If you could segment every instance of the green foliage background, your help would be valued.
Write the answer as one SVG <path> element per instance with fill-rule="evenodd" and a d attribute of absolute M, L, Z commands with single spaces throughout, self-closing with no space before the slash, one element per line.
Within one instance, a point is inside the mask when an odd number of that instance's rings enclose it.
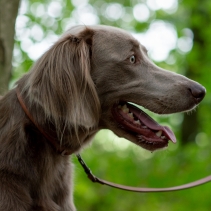
<path fill-rule="evenodd" d="M 189 136 L 188 143 L 183 139 L 182 128 L 187 114 L 175 114 L 168 116 L 160 117 L 150 113 L 159 122 L 165 124 L 170 125 L 176 134 L 178 141 L 176 145 L 170 144 L 168 148 L 162 151 L 151 153 L 137 147 L 125 140 L 116 138 L 110 131 L 101 131 L 95 138 L 91 146 L 85 149 L 82 154 L 87 163 L 96 175 L 105 179 L 124 184 L 137 186 L 156 187 L 166 187 L 174 185 L 178 185 L 198 179 L 211 173 L 211 158 L 210 154 L 211 144 L 211 111 L 210 107 L 211 103 L 211 77 L 210 73 L 211 61 L 211 0 L 205 0 L 200 1 L 194 0 L 182 0 L 176 1 L 177 7 L 172 11 L 162 9 L 150 10 L 149 18 L 145 22 L 137 21 L 133 15 L 133 8 L 139 3 L 146 4 L 147 0 L 115 0 L 117 1 L 105 0 L 74 1 L 66 0 L 23 0 L 21 3 L 25 5 L 20 12 L 19 16 L 24 16 L 25 20 L 24 28 L 28 30 L 32 29 L 36 25 L 41 29 L 43 34 L 42 39 L 46 38 L 50 35 L 56 36 L 62 34 L 69 21 L 76 24 L 81 22 L 74 19 L 74 13 L 76 5 L 85 2 L 91 7 L 99 19 L 98 23 L 121 27 L 127 30 L 139 33 L 147 31 L 151 24 L 156 20 L 161 20 L 172 25 L 177 33 L 178 39 L 184 36 L 183 29 L 188 28 L 194 33 L 193 46 L 192 50 L 184 53 L 177 47 L 170 52 L 167 60 L 159 62 L 158 65 L 164 68 L 186 75 L 192 79 L 198 81 L 206 87 L 207 91 L 206 97 L 200 105 L 195 111 L 188 114 L 188 116 L 194 115 L 198 117 L 186 126 L 194 136 Z M 87 178 L 74 156 L 72 159 L 75 166 L 75 192 L 74 194 L 76 206 L 78 210 L 95 211 L 139 211 L 143 210 L 156 211 L 207 211 L 211 210 L 210 190 L 211 184 L 206 185 L 192 189 L 178 192 L 145 194 L 134 193 L 117 190 L 96 184 L 92 184 Z M 23 48 L 23 40 L 21 35 L 17 35 L 16 38 L 13 63 L 14 69 L 11 82 L 11 86 L 21 75 L 28 71 L 33 62 L 28 55 L 26 51 L 27 47 Z M 123 17 L 116 19 L 112 19 L 105 15 L 105 11 L 108 6 L 115 3 L 123 9 L 128 21 Z M 58 2 L 61 6 L 61 11 L 59 15 L 51 16 L 47 13 L 48 7 L 53 2 Z M 32 45 L 41 41 L 32 35 L 29 35 Z M 171 64 L 167 61 L 170 58 L 174 58 L 175 62 Z M 39 12 L 44 9 L 43 15 Z"/>

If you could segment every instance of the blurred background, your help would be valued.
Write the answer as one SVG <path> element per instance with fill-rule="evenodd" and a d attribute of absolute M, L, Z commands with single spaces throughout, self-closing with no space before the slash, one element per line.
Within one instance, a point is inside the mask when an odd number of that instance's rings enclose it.
<path fill-rule="evenodd" d="M 206 87 L 207 95 L 200 105 L 193 111 L 187 113 L 159 116 L 147 111 L 155 119 L 162 124 L 170 126 L 177 136 L 177 144 L 170 143 L 167 149 L 152 153 L 142 149 L 123 139 L 118 138 L 110 131 L 103 130 L 97 134 L 92 144 L 83 151 L 82 155 L 88 165 L 98 177 L 115 182 L 127 185 L 151 187 L 163 187 L 183 184 L 211 174 L 211 61 L 211 0 L 117 0 L 113 1 L 109 0 L 19 0 L 10 1 L 0 0 L 0 10 L 5 16 L 1 15 L 0 24 L 4 24 L 6 15 L 13 15 L 13 19 L 9 20 L 13 26 L 15 22 L 15 37 L 12 66 L 7 73 L 9 77 L 5 78 L 3 64 L 3 55 L 0 47 L 0 93 L 3 94 L 7 88 L 12 88 L 16 80 L 29 70 L 31 66 L 58 38 L 68 28 L 77 24 L 87 25 L 104 24 L 120 27 L 132 33 L 148 50 L 149 57 L 158 65 L 166 69 L 185 75 L 190 78 L 197 81 Z M 144 210 L 155 211 L 211 211 L 210 193 L 211 183 L 192 189 L 183 191 L 166 193 L 151 193 L 145 194 L 135 193 L 118 190 L 92 183 L 87 178 L 74 156 L 72 157 L 75 168 L 75 187 L 74 195 L 76 206 L 79 211 L 140 211 Z M 11 12 L 13 6 L 19 9 L 16 21 L 16 12 Z M 5 30 L 10 26 L 8 21 Z M 0 33 L 0 42 L 2 34 L 3 29 Z M 2 7 L 7 4 L 12 6 Z"/>

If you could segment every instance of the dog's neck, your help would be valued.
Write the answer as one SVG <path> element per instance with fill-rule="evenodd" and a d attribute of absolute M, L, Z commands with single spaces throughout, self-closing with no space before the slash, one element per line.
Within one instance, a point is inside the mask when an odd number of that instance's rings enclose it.
<path fill-rule="evenodd" d="M 19 90 L 17 86 L 16 91 L 17 97 L 20 104 L 23 110 L 27 116 L 34 125 L 40 132 L 48 141 L 54 148 L 58 153 L 64 156 L 65 155 L 71 155 L 73 152 L 71 150 L 67 150 L 67 149 L 62 147 L 59 143 L 58 139 L 53 136 L 52 136 L 42 129 L 37 122 L 36 122 L 27 108 L 22 98 Z"/>
<path fill-rule="evenodd" d="M 52 123 L 48 123 L 48 127 L 47 129 L 42 127 L 33 117 L 31 113 L 27 107 L 17 86 L 16 91 L 17 97 L 20 104 L 27 117 L 28 117 L 33 124 L 54 149 L 57 153 L 62 155 L 62 156 L 66 155 L 70 155 L 77 151 L 81 148 L 83 144 L 90 141 L 97 131 L 97 130 L 90 131 L 88 134 L 83 132 L 83 128 L 80 128 L 79 130 L 80 137 L 76 137 L 75 135 L 72 135 L 70 138 L 67 134 L 67 138 L 64 130 L 64 134 L 63 139 L 66 140 L 71 138 L 72 139 L 76 139 L 80 140 L 77 148 L 72 146 L 67 145 L 68 141 L 65 142 L 64 141 L 62 145 L 61 142 L 58 138 L 54 128 L 54 126 Z"/>

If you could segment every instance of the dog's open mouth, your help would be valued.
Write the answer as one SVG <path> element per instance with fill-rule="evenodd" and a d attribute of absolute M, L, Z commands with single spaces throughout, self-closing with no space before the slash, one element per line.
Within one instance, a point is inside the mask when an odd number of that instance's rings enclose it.
<path fill-rule="evenodd" d="M 169 127 L 160 125 L 143 111 L 133 105 L 126 102 L 120 102 L 119 104 L 115 104 L 112 109 L 112 114 L 114 118 L 118 124 L 121 128 L 129 133 L 129 134 L 134 136 L 137 144 L 146 149 L 153 151 L 168 146 L 168 141 L 170 140 L 174 143 L 176 143 L 176 138 L 174 134 Z"/>

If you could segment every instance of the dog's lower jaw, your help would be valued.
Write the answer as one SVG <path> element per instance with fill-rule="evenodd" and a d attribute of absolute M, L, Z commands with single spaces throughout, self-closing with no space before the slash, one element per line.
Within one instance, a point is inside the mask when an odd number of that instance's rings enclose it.
<path fill-rule="evenodd" d="M 114 124 L 112 129 L 117 135 L 122 136 L 145 149 L 152 151 L 163 148 L 168 146 L 168 139 L 175 143 L 176 141 L 175 135 L 173 133 L 168 127 L 160 125 L 156 122 L 140 109 L 126 102 L 121 102 L 115 105 L 111 108 L 111 112 Z"/>

